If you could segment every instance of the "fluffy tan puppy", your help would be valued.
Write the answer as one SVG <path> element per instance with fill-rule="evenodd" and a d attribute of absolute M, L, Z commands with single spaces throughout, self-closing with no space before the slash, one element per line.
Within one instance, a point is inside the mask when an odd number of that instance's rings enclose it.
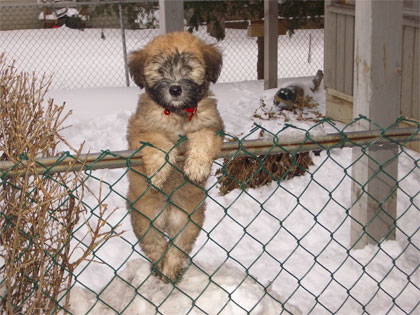
<path fill-rule="evenodd" d="M 176 281 L 182 273 L 190 253 L 204 221 L 205 195 L 204 185 L 210 173 L 214 158 L 220 150 L 223 139 L 217 132 L 223 130 L 223 123 L 217 110 L 215 100 L 209 96 L 209 83 L 217 81 L 222 65 L 222 55 L 216 47 L 205 43 L 187 32 L 176 32 L 157 37 L 142 49 L 131 53 L 129 61 L 129 67 L 132 78 L 140 88 L 145 88 L 145 93 L 140 96 L 137 109 L 129 121 L 127 136 L 130 149 L 139 149 L 144 165 L 131 169 L 128 175 L 129 181 L 128 204 L 131 214 L 131 222 L 142 249 L 152 264 L 152 269 L 165 281 Z M 176 162 L 181 155 L 185 158 L 183 162 Z"/>

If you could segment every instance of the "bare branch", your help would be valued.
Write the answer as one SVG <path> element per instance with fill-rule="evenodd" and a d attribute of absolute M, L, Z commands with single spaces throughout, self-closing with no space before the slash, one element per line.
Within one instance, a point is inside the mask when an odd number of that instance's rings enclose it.
<path fill-rule="evenodd" d="M 82 171 L 72 172 L 72 168 L 78 161 L 84 145 L 75 150 L 58 134 L 70 113 L 65 113 L 64 106 L 55 105 L 52 99 L 44 106 L 44 99 L 51 82 L 51 77 L 42 76 L 39 80 L 35 74 L 17 73 L 13 63 L 7 66 L 4 55 L 0 55 L 0 141 L 0 159 L 14 162 L 14 167 L 23 170 L 23 176 L 12 176 L 2 180 L 3 188 L 0 192 L 0 255 L 4 260 L 4 264 L 0 266 L 3 295 L 0 299 L 0 307 L 3 313 L 50 313 L 56 310 L 58 297 L 67 294 L 65 301 L 69 301 L 68 291 L 72 283 L 72 273 L 78 265 L 89 258 L 93 250 L 105 241 L 122 233 L 116 231 L 119 227 L 108 228 L 106 222 L 117 209 L 109 211 L 106 205 L 102 203 L 101 196 L 95 197 L 98 203 L 98 219 L 95 226 L 90 222 L 83 222 L 83 215 L 88 211 L 82 201 L 85 196 L 85 190 L 92 194 L 86 185 L 86 179 Z M 72 159 L 62 173 L 40 174 L 36 171 L 40 166 L 36 158 L 55 156 L 58 143 L 63 143 L 73 151 Z M 90 236 L 90 240 L 87 245 L 73 244 L 73 232 L 79 224 L 87 224 Z M 82 252 L 78 258 L 72 257 L 76 248 Z"/>

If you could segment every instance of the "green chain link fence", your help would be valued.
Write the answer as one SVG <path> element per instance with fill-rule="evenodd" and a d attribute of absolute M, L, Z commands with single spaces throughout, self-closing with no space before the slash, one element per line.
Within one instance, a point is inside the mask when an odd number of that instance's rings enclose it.
<path fill-rule="evenodd" d="M 74 270 L 63 270 L 72 277 L 71 288 L 61 293 L 55 303 L 54 312 L 88 314 L 277 314 L 281 313 L 304 314 L 418 314 L 420 307 L 420 154 L 407 148 L 408 143 L 420 140 L 420 124 L 401 118 L 385 129 L 371 122 L 373 131 L 352 133 L 352 128 L 367 117 L 360 117 L 347 126 L 339 127 L 327 118 L 307 130 L 286 124 L 280 131 L 268 130 L 259 125 L 241 138 L 226 134 L 223 153 L 218 157 L 230 161 L 239 156 L 255 158 L 259 166 L 246 182 L 237 182 L 239 188 L 223 196 L 218 193 L 223 178 L 232 177 L 220 158 L 214 165 L 221 169 L 219 177 L 211 177 L 206 187 L 206 221 L 180 282 L 165 284 L 151 273 L 150 266 L 130 229 L 129 214 L 125 208 L 127 187 L 126 175 L 132 166 L 141 163 L 138 152 L 150 144 L 144 143 L 138 151 L 110 152 L 78 156 L 65 152 L 58 157 L 37 160 L 38 178 L 44 181 L 56 179 L 52 174 L 64 171 L 69 160 L 80 159 L 79 167 L 84 169 L 85 183 L 93 191 L 101 191 L 101 202 L 88 198 L 82 200 L 89 213 L 74 226 L 69 246 L 84 246 L 89 241 L 79 235 L 86 235 L 86 222 L 103 225 L 119 237 L 107 238 L 93 250 L 88 260 Z M 383 206 L 386 200 L 374 200 L 365 187 L 383 172 L 388 174 L 385 166 L 392 162 L 398 163 L 398 176 L 392 178 L 397 199 L 397 211 L 390 231 L 385 231 L 386 237 L 359 249 L 351 244 L 350 236 L 352 224 L 361 222 L 353 216 L 352 185 L 359 185 L 369 201 L 377 206 L 378 212 L 386 212 Z M 369 156 L 370 148 L 382 146 L 387 143 L 395 146 L 395 155 L 383 163 L 376 163 L 377 168 L 365 184 L 353 177 L 351 169 L 363 158 L 373 159 Z M 1 162 L 2 189 L 13 184 L 16 190 L 22 189 L 14 179 L 25 174 L 23 165 L 25 160 L 22 154 L 22 163 Z M 263 169 L 263 161 L 268 155 L 286 153 L 290 155 L 290 164 L 280 176 L 274 176 L 271 169 Z M 259 189 L 247 189 L 247 182 L 262 173 L 268 174 L 272 181 Z M 298 153 L 311 151 L 314 166 L 299 166 Z M 32 291 L 21 297 L 21 305 L 12 305 L 18 313 L 24 310 L 23 304 L 36 292 L 38 280 L 34 278 Z M 0 219 L 3 232 L 15 225 L 5 213 L 0 213 Z M 118 207 L 105 222 L 101 213 L 101 206 Z M 293 166 L 302 169 L 303 176 L 286 179 Z M 60 205 L 53 203 L 48 206 L 48 214 L 53 221 Z M 332 134 L 320 135 L 314 131 L 325 127 L 336 131 Z M 302 135 L 286 141 L 283 136 L 291 130 Z M 3 304 L 7 299 L 4 277 L 0 285 Z M 375 217 L 360 229 L 362 234 L 370 236 L 369 227 Z M 361 149 L 361 156 L 353 159 L 351 147 Z M 250 140 L 263 131 L 267 140 Z M 52 266 L 60 261 L 45 252 Z M 80 197 L 76 192 L 81 186 L 76 186 L 67 195 Z M 411 123 L 412 128 L 398 128 L 401 123 Z M 34 198 L 34 191 L 26 191 L 26 199 Z M 2 268 L 15 262 L 2 260 Z M 70 292 L 70 304 L 65 308 L 65 301 Z M 2 209 L 6 208 L 7 200 L 1 200 Z M 27 251 L 33 246 L 29 241 Z"/>

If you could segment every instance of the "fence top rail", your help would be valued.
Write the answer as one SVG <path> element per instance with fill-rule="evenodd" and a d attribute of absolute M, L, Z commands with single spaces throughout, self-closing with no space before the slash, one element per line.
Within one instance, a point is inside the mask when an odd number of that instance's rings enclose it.
<path fill-rule="evenodd" d="M 0 8 L 9 8 L 32 7 L 38 7 L 42 8 L 44 7 L 53 8 L 72 7 L 88 5 L 93 6 L 103 5 L 124 4 L 140 4 L 146 2 L 143 0 L 111 0 L 107 1 L 86 1 L 76 2 L 70 1 L 50 3 L 22 3 L 0 4 Z M 159 0 L 151 0 L 156 2 Z"/>
<path fill-rule="evenodd" d="M 223 143 L 222 152 L 215 158 L 226 158 L 234 156 L 264 155 L 268 154 L 289 153 L 293 154 L 315 150 L 327 150 L 337 148 L 360 146 L 370 144 L 380 145 L 392 142 L 399 142 L 420 141 L 419 128 L 413 128 L 397 128 L 386 130 L 377 130 L 333 133 L 319 136 L 312 136 L 308 133 L 290 140 L 282 140 L 277 137 L 261 140 L 240 140 L 233 142 L 227 142 Z M 62 153 L 60 156 L 40 158 L 36 159 L 37 169 L 37 174 L 51 174 L 61 172 L 71 171 L 104 169 L 123 168 L 142 164 L 140 153 L 138 150 L 125 150 L 123 151 L 105 151 L 98 153 L 81 154 L 75 157 L 69 154 L 64 158 Z M 21 160 L 16 163 L 9 161 L 1 161 L 0 166 L 1 178 L 21 175 L 25 173 L 25 160 Z M 78 162 L 69 170 L 69 162 L 75 160 Z M 183 160 L 182 154 L 178 160 Z M 21 164 L 20 168 L 17 164 Z"/>

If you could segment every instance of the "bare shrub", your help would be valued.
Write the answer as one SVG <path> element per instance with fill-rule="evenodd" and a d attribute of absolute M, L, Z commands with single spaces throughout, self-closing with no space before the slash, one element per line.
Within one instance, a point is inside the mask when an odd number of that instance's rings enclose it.
<path fill-rule="evenodd" d="M 86 209 L 82 202 L 84 194 L 88 192 L 82 171 L 74 172 L 70 170 L 77 162 L 82 146 L 76 151 L 65 172 L 52 174 L 39 172 L 40 166 L 36 158 L 56 156 L 59 142 L 69 146 L 59 134 L 64 121 L 70 113 L 64 114 L 64 105 L 56 106 L 51 99 L 44 105 L 45 96 L 52 78 L 43 77 L 37 78 L 35 74 L 18 73 L 12 64 L 7 64 L 4 56 L 0 56 L 0 160 L 13 162 L 13 167 L 1 174 L 2 186 L 0 193 L 0 254 L 2 259 L 0 267 L 1 276 L 0 305 L 2 313 L 12 314 L 17 313 L 32 314 L 51 313 L 60 308 L 58 299 L 68 292 L 72 281 L 72 273 L 78 264 L 89 257 L 92 250 L 103 241 L 117 235 L 113 229 L 103 232 L 107 210 L 98 197 L 100 222 L 92 229 L 88 222 L 89 234 L 87 244 L 71 244 L 72 233 Z M 77 259 L 70 259 L 77 248 Z"/>

